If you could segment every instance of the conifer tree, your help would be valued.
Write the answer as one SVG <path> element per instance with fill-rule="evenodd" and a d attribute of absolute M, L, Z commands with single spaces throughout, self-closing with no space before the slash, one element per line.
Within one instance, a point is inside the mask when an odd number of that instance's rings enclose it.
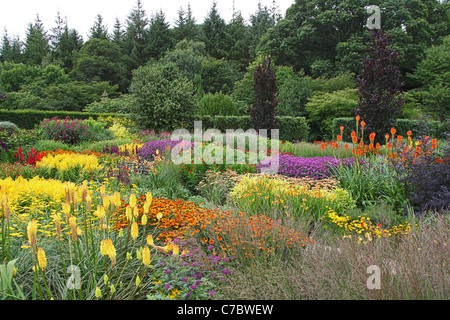
<path fill-rule="evenodd" d="M 221 16 L 217 8 L 217 3 L 215 0 L 202 26 L 202 34 L 201 39 L 205 44 L 206 52 L 211 56 L 217 59 L 220 59 L 226 56 L 225 43 L 225 32 L 226 24 L 224 20 Z"/>
<path fill-rule="evenodd" d="M 126 29 L 124 34 L 124 38 L 122 46 L 124 53 L 129 56 L 130 60 L 128 68 L 130 71 L 144 64 L 148 61 L 149 57 L 148 49 L 149 41 L 148 31 L 149 21 L 146 15 L 146 11 L 143 7 L 141 0 L 137 0 L 135 8 L 131 11 L 126 20 Z"/>
<path fill-rule="evenodd" d="M 26 36 L 24 52 L 24 59 L 26 63 L 31 64 L 37 65 L 41 65 L 44 57 L 50 53 L 49 39 L 45 30 L 43 24 L 38 15 L 37 15 L 34 23 L 29 23 L 29 24 Z"/>
<path fill-rule="evenodd" d="M 107 27 L 108 26 L 104 25 L 103 18 L 101 14 L 99 12 L 96 17 L 96 21 L 95 21 L 93 26 L 90 30 L 90 39 L 96 38 L 97 39 L 104 40 L 108 40 L 109 39 Z"/>

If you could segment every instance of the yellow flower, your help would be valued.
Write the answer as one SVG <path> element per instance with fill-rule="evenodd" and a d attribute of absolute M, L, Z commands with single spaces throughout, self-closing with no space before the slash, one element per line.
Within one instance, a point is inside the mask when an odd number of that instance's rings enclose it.
<path fill-rule="evenodd" d="M 102 205 L 97 205 L 97 209 L 95 213 L 93 214 L 96 215 L 101 221 L 105 215 L 105 207 L 101 206 Z"/>
<path fill-rule="evenodd" d="M 102 295 L 101 289 L 98 287 L 96 287 L 95 293 L 95 297 L 98 298 L 100 298 Z"/>
<path fill-rule="evenodd" d="M 174 255 L 178 255 L 179 253 L 179 248 L 176 244 L 172 244 L 173 254 Z"/>
<path fill-rule="evenodd" d="M 144 265 L 148 267 L 150 264 L 150 251 L 149 247 L 145 246 L 142 253 L 142 260 Z"/>
<path fill-rule="evenodd" d="M 154 244 L 153 238 L 151 234 L 150 233 L 147 237 L 147 243 L 151 246 L 155 245 Z"/>
<path fill-rule="evenodd" d="M 147 215 L 145 214 L 143 214 L 141 220 L 141 224 L 142 226 L 146 226 L 148 221 Z"/>
<path fill-rule="evenodd" d="M 156 216 L 159 222 L 159 219 L 160 221 L 163 215 L 160 211 Z"/>
<path fill-rule="evenodd" d="M 138 226 L 137 222 L 133 222 L 131 226 L 131 237 L 134 239 L 132 240 L 136 240 L 138 236 Z"/>
<path fill-rule="evenodd" d="M 140 285 L 141 281 L 140 277 L 139 276 L 138 274 L 136 277 L 136 287 L 138 287 Z"/>
<path fill-rule="evenodd" d="M 133 209 L 136 205 L 137 200 L 135 194 L 131 194 L 130 197 L 129 202 L 129 204 Z"/>
<path fill-rule="evenodd" d="M 33 219 L 28 223 L 27 228 L 27 233 L 29 242 L 31 247 L 35 249 L 36 247 L 37 239 L 36 234 L 37 236 L 37 220 Z"/>
<path fill-rule="evenodd" d="M 111 239 L 107 238 L 107 239 L 101 241 L 100 247 L 100 251 L 102 256 L 109 256 L 110 259 L 112 263 L 112 266 L 114 266 L 116 261 L 116 251 Z"/>
<path fill-rule="evenodd" d="M 45 253 L 45 251 L 41 248 L 39 246 L 37 254 L 38 265 L 40 269 L 45 270 L 45 269 L 47 265 L 47 261 Z"/>

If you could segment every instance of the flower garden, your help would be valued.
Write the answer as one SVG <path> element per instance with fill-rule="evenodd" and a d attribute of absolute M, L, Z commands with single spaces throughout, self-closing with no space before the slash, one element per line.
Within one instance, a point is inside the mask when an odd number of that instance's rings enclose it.
<path fill-rule="evenodd" d="M 282 299 L 442 299 L 448 294 L 448 176 L 449 160 L 448 145 L 431 137 L 398 136 L 394 127 L 386 136 L 386 144 L 373 144 L 373 134 L 365 141 L 361 135 L 361 123 L 357 118 L 354 130 L 346 132 L 343 127 L 334 141 L 304 144 L 280 141 L 278 150 L 273 150 L 256 165 L 247 162 L 243 164 L 195 163 L 177 165 L 171 161 L 170 152 L 179 141 L 171 141 L 168 135 L 136 131 L 132 122 L 118 119 L 77 120 L 53 118 L 45 120 L 33 130 L 14 130 L 2 146 L 0 169 L 1 230 L 0 239 L 0 299 L 96 300 Z M 382 290 L 369 290 L 367 268 L 371 265 L 380 265 Z M 260 172 L 275 155 L 280 158 L 277 175 L 266 175 Z M 310 156 L 302 156 L 303 148 L 309 148 Z"/>

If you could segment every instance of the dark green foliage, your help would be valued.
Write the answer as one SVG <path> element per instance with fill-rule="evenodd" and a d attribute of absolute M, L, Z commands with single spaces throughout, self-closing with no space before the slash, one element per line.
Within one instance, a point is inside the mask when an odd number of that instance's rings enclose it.
<path fill-rule="evenodd" d="M 217 2 L 214 0 L 212 6 L 206 18 L 202 25 L 200 39 L 205 43 L 206 47 L 206 51 L 212 58 L 220 59 L 226 56 L 225 36 L 226 34 L 225 27 L 226 29 L 226 24 L 223 18 L 221 18 L 220 14 L 217 8 Z"/>
<path fill-rule="evenodd" d="M 173 43 L 172 34 L 169 23 L 165 21 L 165 15 L 161 9 L 160 11 L 153 16 L 151 20 L 150 25 L 148 32 L 148 46 L 149 56 L 157 60 L 162 57 L 168 50 L 172 49 L 174 45 Z"/>
<path fill-rule="evenodd" d="M 99 82 L 106 81 L 113 85 L 118 85 L 121 91 L 124 92 L 128 86 L 128 76 L 125 62 L 118 45 L 106 39 L 91 38 L 75 56 L 73 69 L 70 75 L 75 80 L 89 82 Z"/>

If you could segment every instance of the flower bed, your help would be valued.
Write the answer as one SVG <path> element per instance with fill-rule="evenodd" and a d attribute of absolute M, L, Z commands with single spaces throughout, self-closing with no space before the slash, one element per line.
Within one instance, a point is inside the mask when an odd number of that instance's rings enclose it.
<path fill-rule="evenodd" d="M 309 177 L 315 179 L 321 179 L 331 176 L 330 167 L 339 165 L 341 163 L 344 165 L 351 165 L 355 159 L 351 158 L 337 159 L 333 157 L 314 157 L 310 158 L 296 157 L 288 155 L 281 155 L 279 158 L 279 167 L 278 174 L 296 178 L 303 177 Z M 263 160 L 257 167 L 258 172 L 262 172 L 262 168 L 266 168 L 270 166 L 272 159 Z"/>

